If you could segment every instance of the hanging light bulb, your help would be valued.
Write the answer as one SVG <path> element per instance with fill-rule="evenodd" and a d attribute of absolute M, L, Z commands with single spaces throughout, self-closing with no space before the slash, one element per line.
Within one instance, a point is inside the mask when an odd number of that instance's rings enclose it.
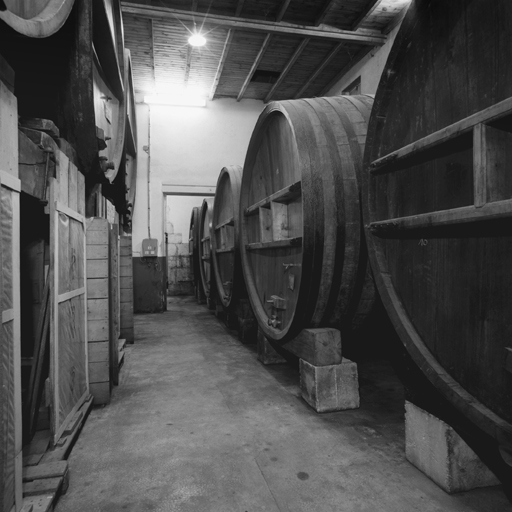
<path fill-rule="evenodd" d="M 188 42 L 191 46 L 200 47 L 205 45 L 206 43 L 206 39 L 199 33 L 194 33 L 189 37 Z"/>

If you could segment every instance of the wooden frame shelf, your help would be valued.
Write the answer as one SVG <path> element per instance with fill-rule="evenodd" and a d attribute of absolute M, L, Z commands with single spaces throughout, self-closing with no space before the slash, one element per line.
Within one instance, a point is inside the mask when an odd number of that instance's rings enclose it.
<path fill-rule="evenodd" d="M 248 251 L 255 250 L 263 250 L 277 248 L 300 247 L 302 244 L 302 237 L 291 238 L 271 241 L 265 242 L 261 242 L 245 244 Z"/>
<path fill-rule="evenodd" d="M 506 200 L 487 204 L 481 207 L 469 206 L 416 215 L 391 219 L 370 223 L 369 228 L 373 235 L 381 236 L 400 233 L 398 232 L 418 229 L 425 229 L 458 224 L 464 224 L 492 220 L 503 219 L 512 217 L 512 200 Z"/>
<path fill-rule="evenodd" d="M 424 161 L 442 155 L 465 149 L 471 148 L 473 138 L 472 133 L 476 126 L 482 124 L 490 124 L 508 116 L 512 116 L 512 97 L 511 97 L 431 134 L 374 161 L 370 165 L 370 174 L 375 175 L 391 173 L 414 165 L 414 160 Z"/>
<path fill-rule="evenodd" d="M 218 230 L 225 226 L 234 226 L 234 219 L 232 216 L 224 221 L 218 224 L 215 228 L 215 230 Z"/>
<path fill-rule="evenodd" d="M 268 196 L 254 204 L 246 208 L 244 212 L 245 216 L 255 215 L 259 212 L 259 208 L 263 208 L 268 207 L 272 202 L 283 203 L 287 203 L 296 198 L 300 196 L 301 192 L 301 181 L 298 181 Z"/>
<path fill-rule="evenodd" d="M 226 248 L 221 248 L 216 250 L 216 254 L 228 253 L 232 253 L 236 250 L 235 249 L 234 247 L 228 247 Z"/>

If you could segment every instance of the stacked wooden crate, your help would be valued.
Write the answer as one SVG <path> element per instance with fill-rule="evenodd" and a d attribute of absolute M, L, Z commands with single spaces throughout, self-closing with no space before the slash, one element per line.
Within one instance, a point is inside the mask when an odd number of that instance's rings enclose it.
<path fill-rule="evenodd" d="M 109 298 L 109 224 L 107 220 L 102 218 L 90 218 L 87 222 L 87 291 L 88 329 L 89 381 L 90 391 L 94 398 L 94 404 L 106 404 L 110 402 L 110 389 L 111 391 L 109 364 L 110 359 Z"/>
<path fill-rule="evenodd" d="M 134 343 L 134 330 L 133 307 L 133 274 L 132 251 L 132 236 L 123 235 L 120 239 L 120 304 L 121 338 L 125 339 L 127 343 Z"/>
<path fill-rule="evenodd" d="M 18 176 L 17 102 L 13 93 L 14 87 L 14 73 L 0 55 L 0 242 L 0 388 L 0 512 L 9 512 L 13 508 L 20 509 L 22 504 L 22 446 L 20 330 L 20 279 L 19 256 L 19 202 L 21 185 Z"/>

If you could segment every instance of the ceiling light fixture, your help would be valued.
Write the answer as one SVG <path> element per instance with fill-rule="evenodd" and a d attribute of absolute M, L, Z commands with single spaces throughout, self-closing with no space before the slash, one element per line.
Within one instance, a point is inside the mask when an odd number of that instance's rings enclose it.
<path fill-rule="evenodd" d="M 206 39 L 199 33 L 194 33 L 189 37 L 188 42 L 191 46 L 200 47 L 205 45 L 206 43 Z"/>

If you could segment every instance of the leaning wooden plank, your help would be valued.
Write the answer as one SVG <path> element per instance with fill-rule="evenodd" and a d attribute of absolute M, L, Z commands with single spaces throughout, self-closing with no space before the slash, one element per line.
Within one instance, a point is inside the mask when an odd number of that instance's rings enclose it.
<path fill-rule="evenodd" d="M 26 482 L 40 479 L 56 477 L 66 477 L 68 473 L 68 461 L 58 461 L 56 462 L 52 462 L 40 464 L 36 466 L 25 467 L 23 470 L 23 481 Z"/>
<path fill-rule="evenodd" d="M 45 453 L 48 447 L 50 440 L 50 431 L 48 430 L 37 431 L 30 444 L 24 447 L 24 456 L 36 455 Z"/>
<path fill-rule="evenodd" d="M 71 433 L 66 434 L 60 439 L 59 444 L 53 450 L 46 452 L 43 458 L 43 462 L 46 463 L 62 461 L 67 459 L 75 443 L 93 404 L 93 396 L 90 396 L 76 414 L 71 423 L 73 423 L 73 429 Z M 78 421 L 74 420 L 78 417 Z"/>
<path fill-rule="evenodd" d="M 33 466 L 38 465 L 43 457 L 44 453 L 39 453 L 41 454 L 28 455 L 23 457 L 23 466 Z"/>
<path fill-rule="evenodd" d="M 59 494 L 62 490 L 64 479 L 63 477 L 55 477 L 53 478 L 47 478 L 39 480 L 36 480 L 24 483 L 23 488 L 23 496 L 34 496 L 50 494 Z"/>
<path fill-rule="evenodd" d="M 38 325 L 36 333 L 34 351 L 34 363 L 31 370 L 25 414 L 27 415 L 26 426 L 26 440 L 28 441 L 34 435 L 38 412 L 42 397 L 43 382 L 42 377 L 42 371 L 46 353 L 48 342 L 50 311 L 50 288 L 51 276 L 48 275 L 43 292 L 43 298 L 38 321 Z"/>

